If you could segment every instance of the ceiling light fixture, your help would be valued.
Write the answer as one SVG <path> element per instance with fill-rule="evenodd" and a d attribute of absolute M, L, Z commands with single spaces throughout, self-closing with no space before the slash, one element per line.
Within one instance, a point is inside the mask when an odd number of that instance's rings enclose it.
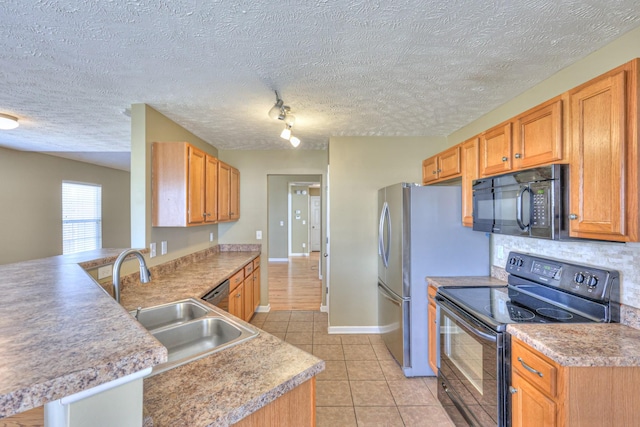
<path fill-rule="evenodd" d="M 284 105 L 284 101 L 280 97 L 277 91 L 275 91 L 276 97 L 276 102 L 272 108 L 268 111 L 268 116 L 275 120 L 281 120 L 285 122 L 285 127 L 279 137 L 290 141 L 291 145 L 295 148 L 299 146 L 301 142 L 299 138 L 292 136 L 292 128 L 295 122 L 296 118 L 291 112 L 289 106 Z"/>
<path fill-rule="evenodd" d="M 0 113 L 0 129 L 5 130 L 9 130 L 17 128 L 19 126 L 18 119 L 19 118 L 6 114 Z"/>

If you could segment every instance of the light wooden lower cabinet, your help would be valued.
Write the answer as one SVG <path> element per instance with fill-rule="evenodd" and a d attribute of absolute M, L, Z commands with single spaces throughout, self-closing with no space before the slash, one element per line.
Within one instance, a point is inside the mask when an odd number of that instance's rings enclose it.
<path fill-rule="evenodd" d="M 562 426 L 566 427 L 625 426 L 638 425 L 640 418 L 640 367 L 617 367 L 613 366 L 595 367 L 574 367 L 562 366 L 535 350 L 516 338 L 512 338 L 512 350 L 511 363 L 512 375 L 510 391 L 511 395 L 512 427 Z"/>
<path fill-rule="evenodd" d="M 429 345 L 428 351 L 429 365 L 437 376 L 437 347 L 438 341 L 437 318 L 436 319 L 437 308 L 435 300 L 435 295 L 438 289 L 431 284 L 428 288 L 428 347 Z"/>
<path fill-rule="evenodd" d="M 259 303 L 260 297 L 260 285 L 259 270 L 256 272 L 255 268 L 260 264 L 259 257 L 244 266 L 244 267 L 230 278 L 229 313 L 248 322 L 252 318 Z"/>
<path fill-rule="evenodd" d="M 288 427 L 312 427 L 316 425 L 315 402 L 316 398 L 315 377 L 314 377 L 285 394 L 279 398 L 233 425 L 240 427 L 263 427 L 267 426 Z"/>

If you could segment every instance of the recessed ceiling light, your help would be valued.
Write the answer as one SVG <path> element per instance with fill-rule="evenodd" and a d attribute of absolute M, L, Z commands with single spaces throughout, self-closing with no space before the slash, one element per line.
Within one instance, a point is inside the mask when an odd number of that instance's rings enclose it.
<path fill-rule="evenodd" d="M 6 114 L 0 113 L 0 129 L 4 130 L 8 130 L 17 128 L 19 126 L 18 119 L 19 118 Z"/>

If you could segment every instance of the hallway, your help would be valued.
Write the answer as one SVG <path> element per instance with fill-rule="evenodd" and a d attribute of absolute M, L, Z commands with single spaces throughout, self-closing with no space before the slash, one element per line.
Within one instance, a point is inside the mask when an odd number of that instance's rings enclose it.
<path fill-rule="evenodd" d="M 272 311 L 279 310 L 310 310 L 319 311 L 322 301 L 322 282 L 319 278 L 319 262 L 320 252 L 311 252 L 308 257 L 289 257 L 289 262 L 269 262 L 268 267 L 269 302 Z"/>

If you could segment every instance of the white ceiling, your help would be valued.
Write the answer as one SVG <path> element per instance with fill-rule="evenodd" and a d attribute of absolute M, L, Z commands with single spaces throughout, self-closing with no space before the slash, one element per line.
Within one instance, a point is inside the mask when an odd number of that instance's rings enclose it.
<path fill-rule="evenodd" d="M 19 116 L 21 127 L 0 133 L 0 146 L 21 150 L 46 152 L 128 170 L 130 146 L 130 119 L 124 112 L 134 103 L 146 103 L 219 149 L 292 149 L 279 135 L 283 123 L 268 119 L 267 112 L 275 101 L 276 89 L 298 119 L 292 132 L 303 141 L 299 149 L 325 149 L 330 136 L 358 135 L 411 136 L 446 136 L 640 24 L 639 0 L 505 0 L 501 1 L 421 0 L 368 1 L 364 0 L 269 1 L 221 0 L 2 0 L 0 10 L 0 112 Z"/>

